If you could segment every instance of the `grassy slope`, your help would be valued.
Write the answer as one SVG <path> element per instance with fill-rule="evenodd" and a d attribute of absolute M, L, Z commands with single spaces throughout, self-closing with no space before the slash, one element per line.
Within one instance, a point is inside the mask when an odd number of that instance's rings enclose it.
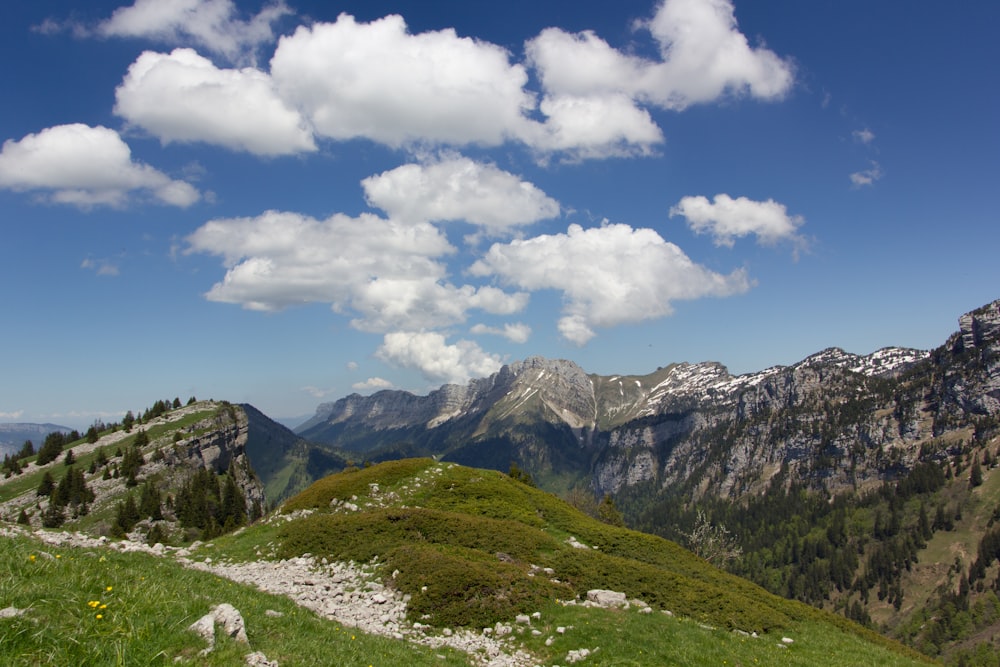
<path fill-rule="evenodd" d="M 377 556 L 387 580 L 411 595 L 410 617 L 437 626 L 492 626 L 492 618 L 510 624 L 516 613 L 540 611 L 542 617 L 531 622 L 536 635 L 517 625 L 514 638 L 543 664 L 566 664 L 569 650 L 598 649 L 586 662 L 595 665 L 816 665 L 920 665 L 919 657 L 844 620 L 777 597 L 711 567 L 670 542 L 592 521 L 552 496 L 495 473 L 420 459 L 391 462 L 326 478 L 287 503 L 283 509 L 330 508 L 331 500 L 341 501 L 338 512 L 319 511 L 284 522 L 264 523 L 198 548 L 198 558 L 245 560 L 304 553 L 370 561 Z M 468 657 L 440 649 L 429 651 L 400 641 L 363 635 L 295 607 L 289 600 L 182 567 L 170 559 L 101 549 L 53 549 L 25 536 L 0 539 L 0 605 L 29 610 L 22 616 L 0 620 L 0 664 L 170 664 L 237 665 L 249 650 L 227 640 L 207 658 L 197 657 L 204 644 L 185 628 L 215 605 L 225 601 L 239 608 L 246 620 L 252 648 L 283 664 L 394 665 L 465 664 Z M 620 589 L 678 615 L 594 609 L 560 603 L 592 587 Z M 733 632 L 731 627 L 770 629 L 758 639 Z M 538 569 L 529 577 L 530 564 L 554 568 L 558 583 Z M 599 549 L 575 549 L 566 543 L 569 536 Z M 343 501 L 360 506 L 357 511 L 343 510 Z M 779 648 L 783 635 L 796 640 Z M 91 600 L 108 607 L 92 609 Z"/>
<path fill-rule="evenodd" d="M 643 646 L 662 664 L 686 664 L 662 633 L 689 631 L 716 633 L 710 652 L 752 664 L 752 657 L 775 665 L 775 655 L 758 653 L 775 650 L 774 637 L 808 635 L 808 646 L 825 648 L 805 660 L 785 664 L 827 664 L 830 653 L 854 657 L 841 664 L 908 664 L 921 659 L 902 647 L 843 619 L 772 595 L 746 581 L 721 572 L 671 542 L 637 532 L 605 525 L 581 514 L 553 496 L 514 481 L 500 473 L 437 463 L 429 459 L 410 459 L 327 477 L 287 502 L 282 510 L 320 510 L 283 526 L 276 539 L 279 556 L 305 554 L 367 562 L 377 558 L 399 589 L 412 596 L 410 611 L 439 626 L 462 624 L 481 627 L 544 607 L 543 619 L 563 612 L 586 623 L 611 613 L 554 605 L 553 599 L 572 599 L 592 588 L 613 588 L 689 619 L 686 624 L 658 613 L 639 619 L 625 613 L 593 638 L 607 648 L 624 631 L 630 636 L 624 645 Z M 768 632 L 772 640 L 749 641 L 729 629 Z M 557 584 L 531 567 L 554 569 Z M 797 644 L 781 656 L 803 655 L 809 651 Z M 566 542 L 570 536 L 592 548 L 575 549 Z M 342 510 L 344 501 L 359 506 L 358 511 Z M 542 645 L 531 647 L 543 653 L 555 651 Z"/>
<path fill-rule="evenodd" d="M 453 651 L 419 649 L 390 639 L 363 635 L 296 607 L 290 599 L 271 595 L 199 571 L 189 570 L 170 560 L 138 553 L 49 547 L 28 537 L 4 537 L 0 541 L 0 608 L 10 606 L 27 610 L 22 616 L 0 620 L 0 663 L 7 665 L 241 665 L 248 648 L 221 636 L 218 648 L 206 657 L 197 655 L 207 644 L 186 628 L 220 602 L 229 602 L 243 614 L 252 649 L 283 665 L 462 665 L 466 658 Z"/>

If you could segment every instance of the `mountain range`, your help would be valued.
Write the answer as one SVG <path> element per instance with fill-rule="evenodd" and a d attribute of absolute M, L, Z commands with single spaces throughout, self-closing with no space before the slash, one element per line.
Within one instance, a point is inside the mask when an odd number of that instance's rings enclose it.
<path fill-rule="evenodd" d="M 887 348 L 862 356 L 831 347 L 793 364 L 735 376 L 716 362 L 670 364 L 644 376 L 589 374 L 571 361 L 531 357 L 464 385 L 446 385 L 424 396 L 389 389 L 369 396 L 352 395 L 318 406 L 315 416 L 295 430 L 303 439 L 357 464 L 424 455 L 465 465 L 527 474 L 540 486 L 596 514 L 599 499 L 612 502 L 630 526 L 691 545 L 699 520 L 706 520 L 744 556 L 719 564 L 780 594 L 843 613 L 931 654 L 966 663 L 975 654 L 996 655 L 1000 618 L 1000 437 L 1000 300 L 959 316 L 957 331 L 934 350 Z"/>

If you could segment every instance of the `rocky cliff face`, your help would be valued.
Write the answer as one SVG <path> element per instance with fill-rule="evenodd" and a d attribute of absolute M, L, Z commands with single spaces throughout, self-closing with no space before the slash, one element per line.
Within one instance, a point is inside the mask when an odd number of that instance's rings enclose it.
<path fill-rule="evenodd" d="M 219 475 L 229 472 L 233 475 L 237 485 L 245 498 L 247 514 L 251 516 L 255 505 L 258 512 L 267 505 L 263 484 L 252 468 L 247 449 L 250 427 L 246 411 L 236 406 L 228 405 L 219 410 L 216 414 L 197 423 L 188 429 L 190 437 L 178 439 L 171 448 L 162 447 L 163 458 L 159 465 L 152 464 L 146 474 L 153 475 L 162 470 L 164 474 L 181 480 L 189 475 L 190 471 L 205 468 Z"/>
<path fill-rule="evenodd" d="M 545 472 L 554 447 L 585 468 L 574 472 L 598 495 L 642 488 L 644 493 L 679 492 L 734 497 L 763 490 L 779 470 L 791 473 L 784 478 L 831 490 L 864 488 L 904 473 L 923 451 L 947 449 L 995 421 L 1000 411 L 1000 300 L 961 317 L 959 332 L 935 352 L 890 347 L 862 357 L 831 347 L 794 364 L 735 377 L 716 362 L 674 364 L 644 376 L 590 376 L 570 361 L 533 358 L 503 367 L 496 375 L 461 386 L 448 385 L 424 397 L 398 391 L 383 391 L 369 397 L 354 395 L 320 407 L 315 418 L 298 432 L 308 439 L 358 451 L 387 453 L 403 441 L 409 452 L 451 457 L 458 450 L 463 463 L 505 469 L 512 459 L 533 473 Z"/>
<path fill-rule="evenodd" d="M 671 403 L 676 410 L 659 410 L 641 422 L 625 424 L 611 431 L 595 464 L 593 485 L 598 493 L 618 493 L 644 482 L 655 492 L 679 492 L 697 497 L 705 494 L 733 498 L 763 491 L 780 470 L 789 472 L 785 482 L 800 481 L 825 490 L 862 489 L 897 478 L 911 468 L 920 455 L 942 454 L 997 426 L 1000 413 L 1000 301 L 961 317 L 960 332 L 931 354 L 890 348 L 862 358 L 831 348 L 788 368 L 771 369 L 751 376 L 729 378 L 717 368 L 694 375 L 679 386 L 678 394 L 696 399 L 689 387 L 699 383 L 706 391 L 701 400 Z"/>

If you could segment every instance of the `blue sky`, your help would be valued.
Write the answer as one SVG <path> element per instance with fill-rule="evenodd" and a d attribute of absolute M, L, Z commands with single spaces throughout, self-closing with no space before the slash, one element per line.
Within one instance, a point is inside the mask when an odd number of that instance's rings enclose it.
<path fill-rule="evenodd" d="M 996 197 L 1000 167 L 999 5 L 993 1 L 895 3 L 862 1 L 732 0 L 470 2 L 154 0 L 79 3 L 9 0 L 0 11 L 3 103 L 0 107 L 0 282 L 3 286 L 1 421 L 54 422 L 79 427 L 176 396 L 248 401 L 274 417 L 306 416 L 320 402 L 388 387 L 417 391 L 489 374 L 504 363 L 536 355 L 574 360 L 589 372 L 643 374 L 673 362 L 717 360 L 737 374 L 794 362 L 831 345 L 864 355 L 887 345 L 934 348 L 956 329 L 958 315 L 1000 297 Z"/>

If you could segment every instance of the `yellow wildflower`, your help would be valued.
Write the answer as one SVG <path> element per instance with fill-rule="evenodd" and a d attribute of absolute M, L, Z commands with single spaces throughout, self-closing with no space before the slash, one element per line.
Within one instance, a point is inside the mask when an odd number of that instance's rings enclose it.
<path fill-rule="evenodd" d="M 29 555 L 29 561 L 34 562 L 35 562 L 36 558 L 36 557 L 34 554 L 30 554 L 32 555 Z"/>
<path fill-rule="evenodd" d="M 106 592 L 111 592 L 113 589 L 113 587 L 111 586 L 107 586 L 106 588 Z"/>
<path fill-rule="evenodd" d="M 101 614 L 97 614 L 95 618 L 99 620 L 103 618 L 103 615 Z"/>

